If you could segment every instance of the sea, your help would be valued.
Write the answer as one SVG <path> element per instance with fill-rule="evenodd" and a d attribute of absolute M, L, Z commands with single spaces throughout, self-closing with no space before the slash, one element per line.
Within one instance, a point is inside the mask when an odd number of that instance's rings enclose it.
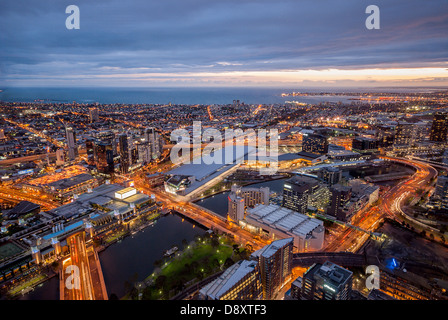
<path fill-rule="evenodd" d="M 232 104 L 234 100 L 238 100 L 242 103 L 251 104 L 283 104 L 287 101 L 296 101 L 301 103 L 316 104 L 323 102 L 335 102 L 350 103 L 356 97 L 347 95 L 322 95 L 287 97 L 282 97 L 281 93 L 296 92 L 311 92 L 315 93 L 326 92 L 398 92 L 411 92 L 416 91 L 420 92 L 432 90 L 428 88 L 302 88 L 275 88 L 245 87 L 217 87 L 161 88 L 148 88 L 84 87 L 64 88 L 26 87 L 0 88 L 0 101 L 9 102 L 36 102 L 59 103 L 70 103 L 75 102 L 89 104 L 93 103 L 108 104 L 183 104 L 188 105 L 201 104 L 216 105 Z"/>

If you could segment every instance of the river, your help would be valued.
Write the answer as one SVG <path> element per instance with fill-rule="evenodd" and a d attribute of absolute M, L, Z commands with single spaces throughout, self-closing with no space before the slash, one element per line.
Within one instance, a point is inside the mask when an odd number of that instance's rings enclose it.
<path fill-rule="evenodd" d="M 113 244 L 99 253 L 100 260 L 108 295 L 115 294 L 121 298 L 125 293 L 125 282 L 130 283 L 143 280 L 154 271 L 154 262 L 162 258 L 164 251 L 174 246 L 178 246 L 181 250 L 183 247 L 182 242 L 184 239 L 189 242 L 193 240 L 196 235 L 203 235 L 206 230 L 197 225 L 194 226 L 191 222 L 185 221 L 178 215 L 171 214 L 160 218 L 153 226 L 148 227 L 132 236 L 128 236 L 119 242 Z M 22 300 L 59 300 L 59 277 L 54 277 L 20 298 Z"/>

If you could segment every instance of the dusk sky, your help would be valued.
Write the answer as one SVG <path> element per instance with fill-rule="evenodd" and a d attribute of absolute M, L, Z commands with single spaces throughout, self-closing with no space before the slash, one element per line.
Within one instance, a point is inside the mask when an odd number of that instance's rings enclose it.
<path fill-rule="evenodd" d="M 448 0 L 442 0 L 277 0 L 273 1 L 251 0 L 129 0 L 76 0 L 67 2 L 59 0 L 23 1 L 1 0 L 0 5 L 0 87 L 23 86 L 45 86 L 49 87 L 92 86 L 142 87 L 211 86 L 329 87 L 356 86 L 448 86 Z M 366 7 L 373 4 L 380 8 L 380 30 L 369 30 L 365 27 Z M 67 5 L 77 5 L 80 10 L 80 30 L 68 30 L 65 25 Z"/>

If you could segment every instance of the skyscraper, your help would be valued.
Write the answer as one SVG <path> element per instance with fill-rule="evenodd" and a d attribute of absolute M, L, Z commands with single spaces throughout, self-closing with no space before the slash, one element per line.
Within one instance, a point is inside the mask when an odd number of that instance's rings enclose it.
<path fill-rule="evenodd" d="M 96 166 L 99 173 L 108 174 L 113 174 L 114 170 L 114 162 L 112 145 L 109 143 L 100 141 L 95 145 L 96 153 Z"/>
<path fill-rule="evenodd" d="M 281 286 L 288 280 L 292 273 L 293 244 L 294 242 L 293 238 L 287 238 L 285 239 L 277 240 L 259 250 L 254 252 L 251 256 L 252 259 L 258 259 L 261 277 L 263 297 L 264 300 L 272 300 L 275 296 Z"/>
<path fill-rule="evenodd" d="M 300 291 L 300 300 L 350 300 L 351 297 L 353 274 L 352 272 L 331 262 L 328 261 L 323 264 L 317 263 L 308 269 L 303 276 L 302 287 Z"/>
<path fill-rule="evenodd" d="M 90 123 L 96 123 L 94 122 L 99 121 L 99 113 L 97 108 L 91 108 L 90 107 L 89 112 Z"/>
<path fill-rule="evenodd" d="M 121 173 L 126 174 L 129 170 L 129 166 L 130 158 L 128 144 L 128 139 L 127 135 L 123 133 L 119 137 L 119 144 L 120 164 L 120 169 Z"/>
<path fill-rule="evenodd" d="M 434 115 L 430 133 L 430 141 L 439 142 L 446 142 L 447 140 L 448 126 L 448 113 L 436 112 Z"/>
<path fill-rule="evenodd" d="M 149 145 L 151 156 L 151 160 L 156 159 L 160 156 L 159 134 L 158 136 L 158 134 L 153 127 L 145 128 L 145 132 L 144 136 L 145 140 L 149 143 Z"/>
<path fill-rule="evenodd" d="M 67 127 L 66 130 L 66 135 L 68 150 L 68 159 L 71 160 L 75 160 L 78 155 L 78 151 L 76 143 L 76 134 L 73 128 L 69 127 Z"/>

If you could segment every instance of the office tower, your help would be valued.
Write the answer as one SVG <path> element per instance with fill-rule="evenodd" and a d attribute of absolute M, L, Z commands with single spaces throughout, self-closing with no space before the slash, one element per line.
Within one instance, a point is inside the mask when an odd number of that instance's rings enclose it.
<path fill-rule="evenodd" d="M 99 121 L 99 112 L 97 108 L 90 108 L 89 111 L 89 115 L 90 123 L 94 123 L 98 121 Z"/>
<path fill-rule="evenodd" d="M 397 124 L 395 132 L 394 145 L 399 146 L 411 146 L 415 141 L 414 125 L 410 123 L 406 123 L 402 122 Z"/>
<path fill-rule="evenodd" d="M 344 210 L 344 205 L 350 201 L 351 197 L 352 189 L 349 187 L 336 184 L 330 188 L 331 196 L 330 204 L 327 210 L 327 214 L 328 214 L 334 217 L 338 220 L 343 221 L 347 221 L 349 213 Z"/>
<path fill-rule="evenodd" d="M 112 174 L 114 171 L 114 166 L 113 149 L 111 144 L 107 142 L 100 141 L 95 145 L 96 157 L 96 166 L 99 173 L 108 174 Z"/>
<path fill-rule="evenodd" d="M 138 151 L 136 145 L 132 150 L 131 148 L 130 155 L 131 161 L 131 165 L 133 165 L 137 164 L 138 160 Z"/>
<path fill-rule="evenodd" d="M 261 278 L 257 261 L 241 260 L 236 263 L 227 269 L 217 278 L 202 288 L 199 292 L 199 296 L 200 300 L 257 300 L 261 299 L 262 295 Z"/>
<path fill-rule="evenodd" d="M 392 126 L 378 126 L 377 128 L 377 132 L 376 136 L 378 143 L 378 147 L 383 148 L 391 147 L 394 143 L 395 133 L 395 131 Z"/>
<path fill-rule="evenodd" d="M 68 159 L 71 160 L 75 160 L 78 155 L 78 151 L 76 143 L 76 134 L 73 128 L 69 127 L 67 128 L 66 129 L 66 135 L 68 150 Z"/>
<path fill-rule="evenodd" d="M 303 136 L 302 151 L 303 151 L 315 154 L 324 154 L 328 153 L 328 149 L 329 145 L 328 139 L 325 136 L 317 134 L 308 134 Z"/>
<path fill-rule="evenodd" d="M 130 160 L 128 144 L 128 138 L 126 134 L 121 134 L 119 137 L 119 144 L 120 164 L 120 169 L 121 173 L 125 174 L 128 173 L 129 169 L 129 164 Z"/>
<path fill-rule="evenodd" d="M 293 245 L 294 241 L 293 237 L 284 239 L 277 240 L 259 250 L 252 253 L 251 258 L 254 259 L 258 259 L 260 271 L 263 296 L 264 300 L 273 300 L 279 289 L 290 277 L 292 273 Z"/>
<path fill-rule="evenodd" d="M 108 130 L 106 131 L 102 131 L 97 134 L 96 139 L 111 145 L 112 147 L 114 157 L 116 154 L 117 156 L 117 145 L 115 140 L 115 136 L 114 132 Z"/>
<path fill-rule="evenodd" d="M 89 137 L 86 141 L 86 147 L 87 159 L 87 163 L 90 165 L 94 165 L 95 163 L 95 143 L 94 139 L 90 138 Z"/>
<path fill-rule="evenodd" d="M 317 172 L 317 176 L 330 186 L 334 185 L 340 182 L 342 178 L 342 172 L 343 171 L 338 168 L 334 167 L 324 167 Z"/>
<path fill-rule="evenodd" d="M 448 126 L 448 113 L 436 112 L 434 116 L 430 132 L 430 141 L 437 142 L 446 142 L 447 140 Z"/>
<path fill-rule="evenodd" d="M 153 127 L 150 127 L 145 129 L 145 133 L 144 135 L 145 141 L 149 143 L 150 150 L 151 154 L 151 159 L 157 159 L 160 155 L 160 145 L 159 136 L 158 134 Z"/>
<path fill-rule="evenodd" d="M 331 262 L 328 261 L 323 264 L 317 263 L 308 269 L 303 276 L 302 287 L 300 294 L 300 300 L 349 300 L 351 296 L 353 276 L 352 272 Z"/>
<path fill-rule="evenodd" d="M 356 137 L 352 142 L 352 151 L 362 153 L 370 153 L 374 152 L 378 150 L 378 141 L 374 139 L 363 137 Z"/>
<path fill-rule="evenodd" d="M 145 164 L 149 163 L 151 160 L 151 144 L 145 141 L 140 141 L 135 144 L 136 146 L 138 157 L 138 162 Z"/>
<path fill-rule="evenodd" d="M 330 195 L 329 191 L 326 185 L 320 182 L 318 178 L 305 175 L 297 175 L 285 181 L 283 189 L 283 195 L 282 206 L 284 207 L 300 213 L 306 213 L 308 209 L 308 206 L 319 208 L 327 207 Z"/>

